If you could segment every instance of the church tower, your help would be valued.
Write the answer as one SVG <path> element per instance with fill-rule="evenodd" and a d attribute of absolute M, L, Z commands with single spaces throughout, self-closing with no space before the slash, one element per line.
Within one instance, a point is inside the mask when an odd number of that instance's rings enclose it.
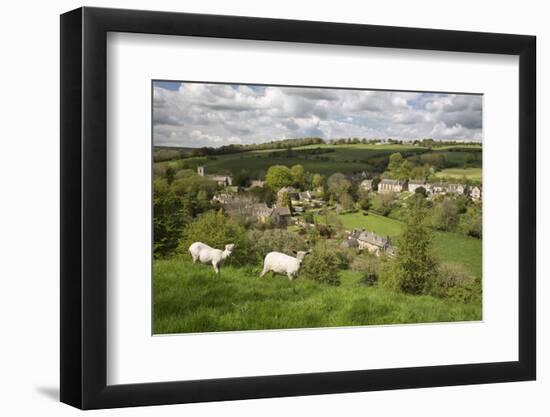
<path fill-rule="evenodd" d="M 197 167 L 197 171 L 198 175 L 204 177 L 205 175 L 205 169 L 203 165 L 198 165 Z"/>

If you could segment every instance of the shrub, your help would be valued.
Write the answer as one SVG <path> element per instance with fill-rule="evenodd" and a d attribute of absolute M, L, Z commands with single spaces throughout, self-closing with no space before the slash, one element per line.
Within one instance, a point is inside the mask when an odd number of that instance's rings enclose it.
<path fill-rule="evenodd" d="M 364 254 L 355 257 L 351 263 L 350 268 L 355 271 L 360 272 L 362 275 L 360 282 L 367 285 L 375 285 L 378 280 L 378 259 L 374 256 L 370 254 Z"/>
<path fill-rule="evenodd" d="M 475 277 L 461 264 L 453 262 L 447 262 L 440 265 L 431 290 L 431 294 L 438 297 L 451 299 L 458 302 L 469 302 L 481 299 L 481 282 Z"/>
<path fill-rule="evenodd" d="M 340 285 L 340 280 L 338 268 L 339 260 L 336 254 L 323 242 L 321 242 L 315 246 L 309 255 L 307 255 L 301 267 L 300 274 L 309 279 L 315 280 L 315 281 L 332 285 Z"/>
<path fill-rule="evenodd" d="M 249 230 L 247 234 L 248 241 L 253 242 L 253 255 L 257 262 L 262 262 L 266 254 L 272 251 L 281 252 L 292 256 L 292 251 L 307 250 L 306 242 L 299 234 L 290 232 L 285 229 L 271 229 L 262 231 L 258 230 Z"/>
<path fill-rule="evenodd" d="M 445 231 L 449 231 L 454 230 L 457 225 L 458 221 L 458 215 L 459 209 L 455 201 L 450 199 L 446 198 L 434 207 L 432 217 L 432 226 L 436 229 Z"/>
<path fill-rule="evenodd" d="M 187 254 L 187 250 L 191 244 L 198 241 L 218 249 L 224 249 L 225 245 L 230 244 L 235 245 L 232 255 L 228 258 L 227 263 L 235 265 L 243 265 L 253 260 L 251 246 L 246 234 L 246 230 L 242 227 L 226 218 L 222 212 L 209 211 L 199 215 L 193 222 L 188 225 L 184 232 L 178 248 L 179 252 Z"/>
<path fill-rule="evenodd" d="M 392 193 L 386 193 L 384 194 L 378 194 L 373 198 L 372 203 L 372 207 L 371 205 L 372 210 L 381 215 L 386 216 L 389 214 L 395 202 L 395 195 Z"/>

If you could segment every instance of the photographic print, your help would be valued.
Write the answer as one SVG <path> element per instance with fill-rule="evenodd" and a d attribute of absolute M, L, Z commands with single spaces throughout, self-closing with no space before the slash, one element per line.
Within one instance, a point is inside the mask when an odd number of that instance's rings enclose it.
<path fill-rule="evenodd" d="M 166 334 L 473 321 L 482 320 L 482 117 L 483 95 L 471 93 L 427 92 L 152 80 L 153 209 L 153 334 Z"/>

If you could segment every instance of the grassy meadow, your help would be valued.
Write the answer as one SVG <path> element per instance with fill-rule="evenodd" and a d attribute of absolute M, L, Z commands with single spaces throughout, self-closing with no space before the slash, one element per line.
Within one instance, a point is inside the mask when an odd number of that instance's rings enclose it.
<path fill-rule="evenodd" d="M 306 279 L 287 280 L 286 276 L 269 274 L 259 279 L 260 265 L 239 268 L 228 265 L 222 269 L 221 276 L 216 276 L 210 265 L 193 264 L 187 254 L 164 260 L 154 260 L 154 315 L 153 330 L 155 334 L 171 333 L 206 332 L 306 328 L 405 323 L 424 323 L 480 320 L 482 311 L 479 303 L 458 303 L 429 296 L 408 295 L 362 284 L 359 273 L 351 271 L 341 271 L 341 285 L 336 287 Z"/>

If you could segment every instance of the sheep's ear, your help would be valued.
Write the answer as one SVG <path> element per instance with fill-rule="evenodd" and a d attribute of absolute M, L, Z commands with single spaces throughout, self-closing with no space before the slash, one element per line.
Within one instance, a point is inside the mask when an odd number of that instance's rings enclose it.
<path fill-rule="evenodd" d="M 292 253 L 296 255 L 297 255 L 297 251 L 293 250 Z"/>

